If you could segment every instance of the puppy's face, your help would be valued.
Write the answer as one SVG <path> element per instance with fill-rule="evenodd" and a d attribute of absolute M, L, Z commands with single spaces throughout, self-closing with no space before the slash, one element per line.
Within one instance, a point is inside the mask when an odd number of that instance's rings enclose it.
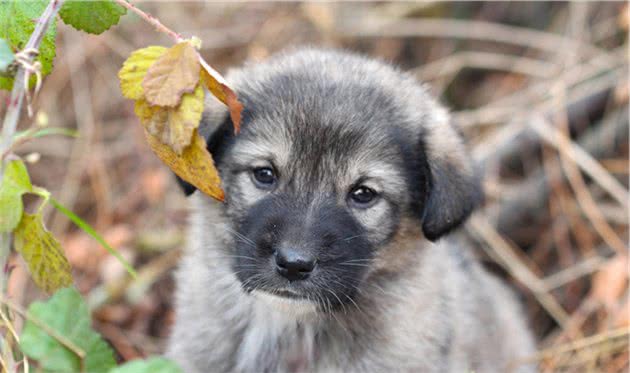
<path fill-rule="evenodd" d="M 454 200 L 466 194 L 464 183 L 468 170 L 458 163 L 457 154 L 444 154 L 444 158 L 432 160 L 431 149 L 425 142 L 436 135 L 426 133 L 433 123 L 419 123 L 437 120 L 430 111 L 414 115 L 420 108 L 411 106 L 409 99 L 399 99 L 393 85 L 428 100 L 421 89 L 391 69 L 357 57 L 327 52 L 309 52 L 310 56 L 296 55 L 281 58 L 279 63 L 245 70 L 237 77 L 236 89 L 245 107 L 241 134 L 231 136 L 229 118 L 211 134 L 209 145 L 219 166 L 226 195 L 225 212 L 231 222 L 233 270 L 245 291 L 313 303 L 324 311 L 332 311 L 354 301 L 372 267 L 372 259 L 385 248 L 398 231 L 402 219 L 416 219 L 418 225 L 424 224 L 426 237 L 435 239 L 461 222 L 471 210 L 472 202 L 449 204 L 440 193 L 449 193 Z M 454 193 L 443 188 L 435 176 L 438 172 L 458 185 Z M 338 68 L 324 73 L 320 68 L 332 58 L 341 60 Z M 448 126 L 442 135 L 455 135 Z M 429 212 L 429 208 L 449 211 Z M 432 221 L 434 230 L 426 228 Z"/>

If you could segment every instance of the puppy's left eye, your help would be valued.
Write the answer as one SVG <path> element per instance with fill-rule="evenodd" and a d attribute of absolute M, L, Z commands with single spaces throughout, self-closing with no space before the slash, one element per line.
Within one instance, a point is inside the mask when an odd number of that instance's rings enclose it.
<path fill-rule="evenodd" d="M 252 170 L 252 174 L 255 184 L 259 187 L 264 189 L 268 189 L 272 188 L 276 181 L 276 176 L 272 168 L 266 167 L 260 167 Z"/>
<path fill-rule="evenodd" d="M 361 185 L 352 189 L 349 194 L 349 198 L 351 203 L 357 207 L 364 208 L 370 207 L 374 203 L 378 197 L 378 193 L 372 189 L 366 186 Z"/>

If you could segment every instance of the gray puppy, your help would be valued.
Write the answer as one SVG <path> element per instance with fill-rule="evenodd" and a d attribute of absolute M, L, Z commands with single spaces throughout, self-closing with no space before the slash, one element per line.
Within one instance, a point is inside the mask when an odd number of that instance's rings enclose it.
<path fill-rule="evenodd" d="M 459 135 L 450 125 L 448 114 L 414 79 L 382 63 L 347 53 L 303 49 L 231 72 L 227 78 L 244 105 L 242 132 L 234 137 L 227 110 L 209 98 L 202 131 L 220 171 L 227 199 L 222 204 L 196 192 L 191 198 L 192 212 L 187 251 L 177 273 L 176 320 L 168 352 L 187 372 L 506 372 L 513 362 L 534 352 L 533 341 L 511 293 L 498 281 L 486 273 L 463 246 L 443 236 L 462 224 L 480 199 L 480 189 Z M 518 366 L 519 371 L 530 371 L 530 367 Z M 184 183 L 189 194 L 195 190 Z"/>

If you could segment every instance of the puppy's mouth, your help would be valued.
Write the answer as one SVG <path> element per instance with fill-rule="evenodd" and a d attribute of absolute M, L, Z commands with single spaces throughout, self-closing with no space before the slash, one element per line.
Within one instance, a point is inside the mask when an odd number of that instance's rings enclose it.
<path fill-rule="evenodd" d="M 279 289 L 281 290 L 276 290 L 268 293 L 273 295 L 285 298 L 296 300 L 305 300 L 308 298 L 307 297 L 299 293 L 292 290 L 284 289 Z"/>
<path fill-rule="evenodd" d="M 279 311 L 283 313 L 297 317 L 304 317 L 307 315 L 312 315 L 318 313 L 318 308 L 317 304 L 311 301 L 306 297 L 290 291 L 282 290 L 275 290 L 271 292 L 260 289 L 252 291 L 252 294 L 257 300 L 269 307 L 275 311 Z"/>

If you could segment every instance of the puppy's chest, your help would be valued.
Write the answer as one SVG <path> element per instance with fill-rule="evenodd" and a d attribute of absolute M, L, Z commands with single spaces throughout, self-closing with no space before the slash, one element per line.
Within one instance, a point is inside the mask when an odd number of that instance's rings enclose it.
<path fill-rule="evenodd" d="M 291 320 L 282 320 L 276 316 L 271 316 L 263 320 L 255 318 L 245 330 L 236 356 L 237 360 L 236 365 L 239 371 L 256 372 L 300 372 L 317 370 L 315 364 L 319 359 L 321 351 L 319 350 L 314 326 L 309 323 L 304 324 Z"/>

